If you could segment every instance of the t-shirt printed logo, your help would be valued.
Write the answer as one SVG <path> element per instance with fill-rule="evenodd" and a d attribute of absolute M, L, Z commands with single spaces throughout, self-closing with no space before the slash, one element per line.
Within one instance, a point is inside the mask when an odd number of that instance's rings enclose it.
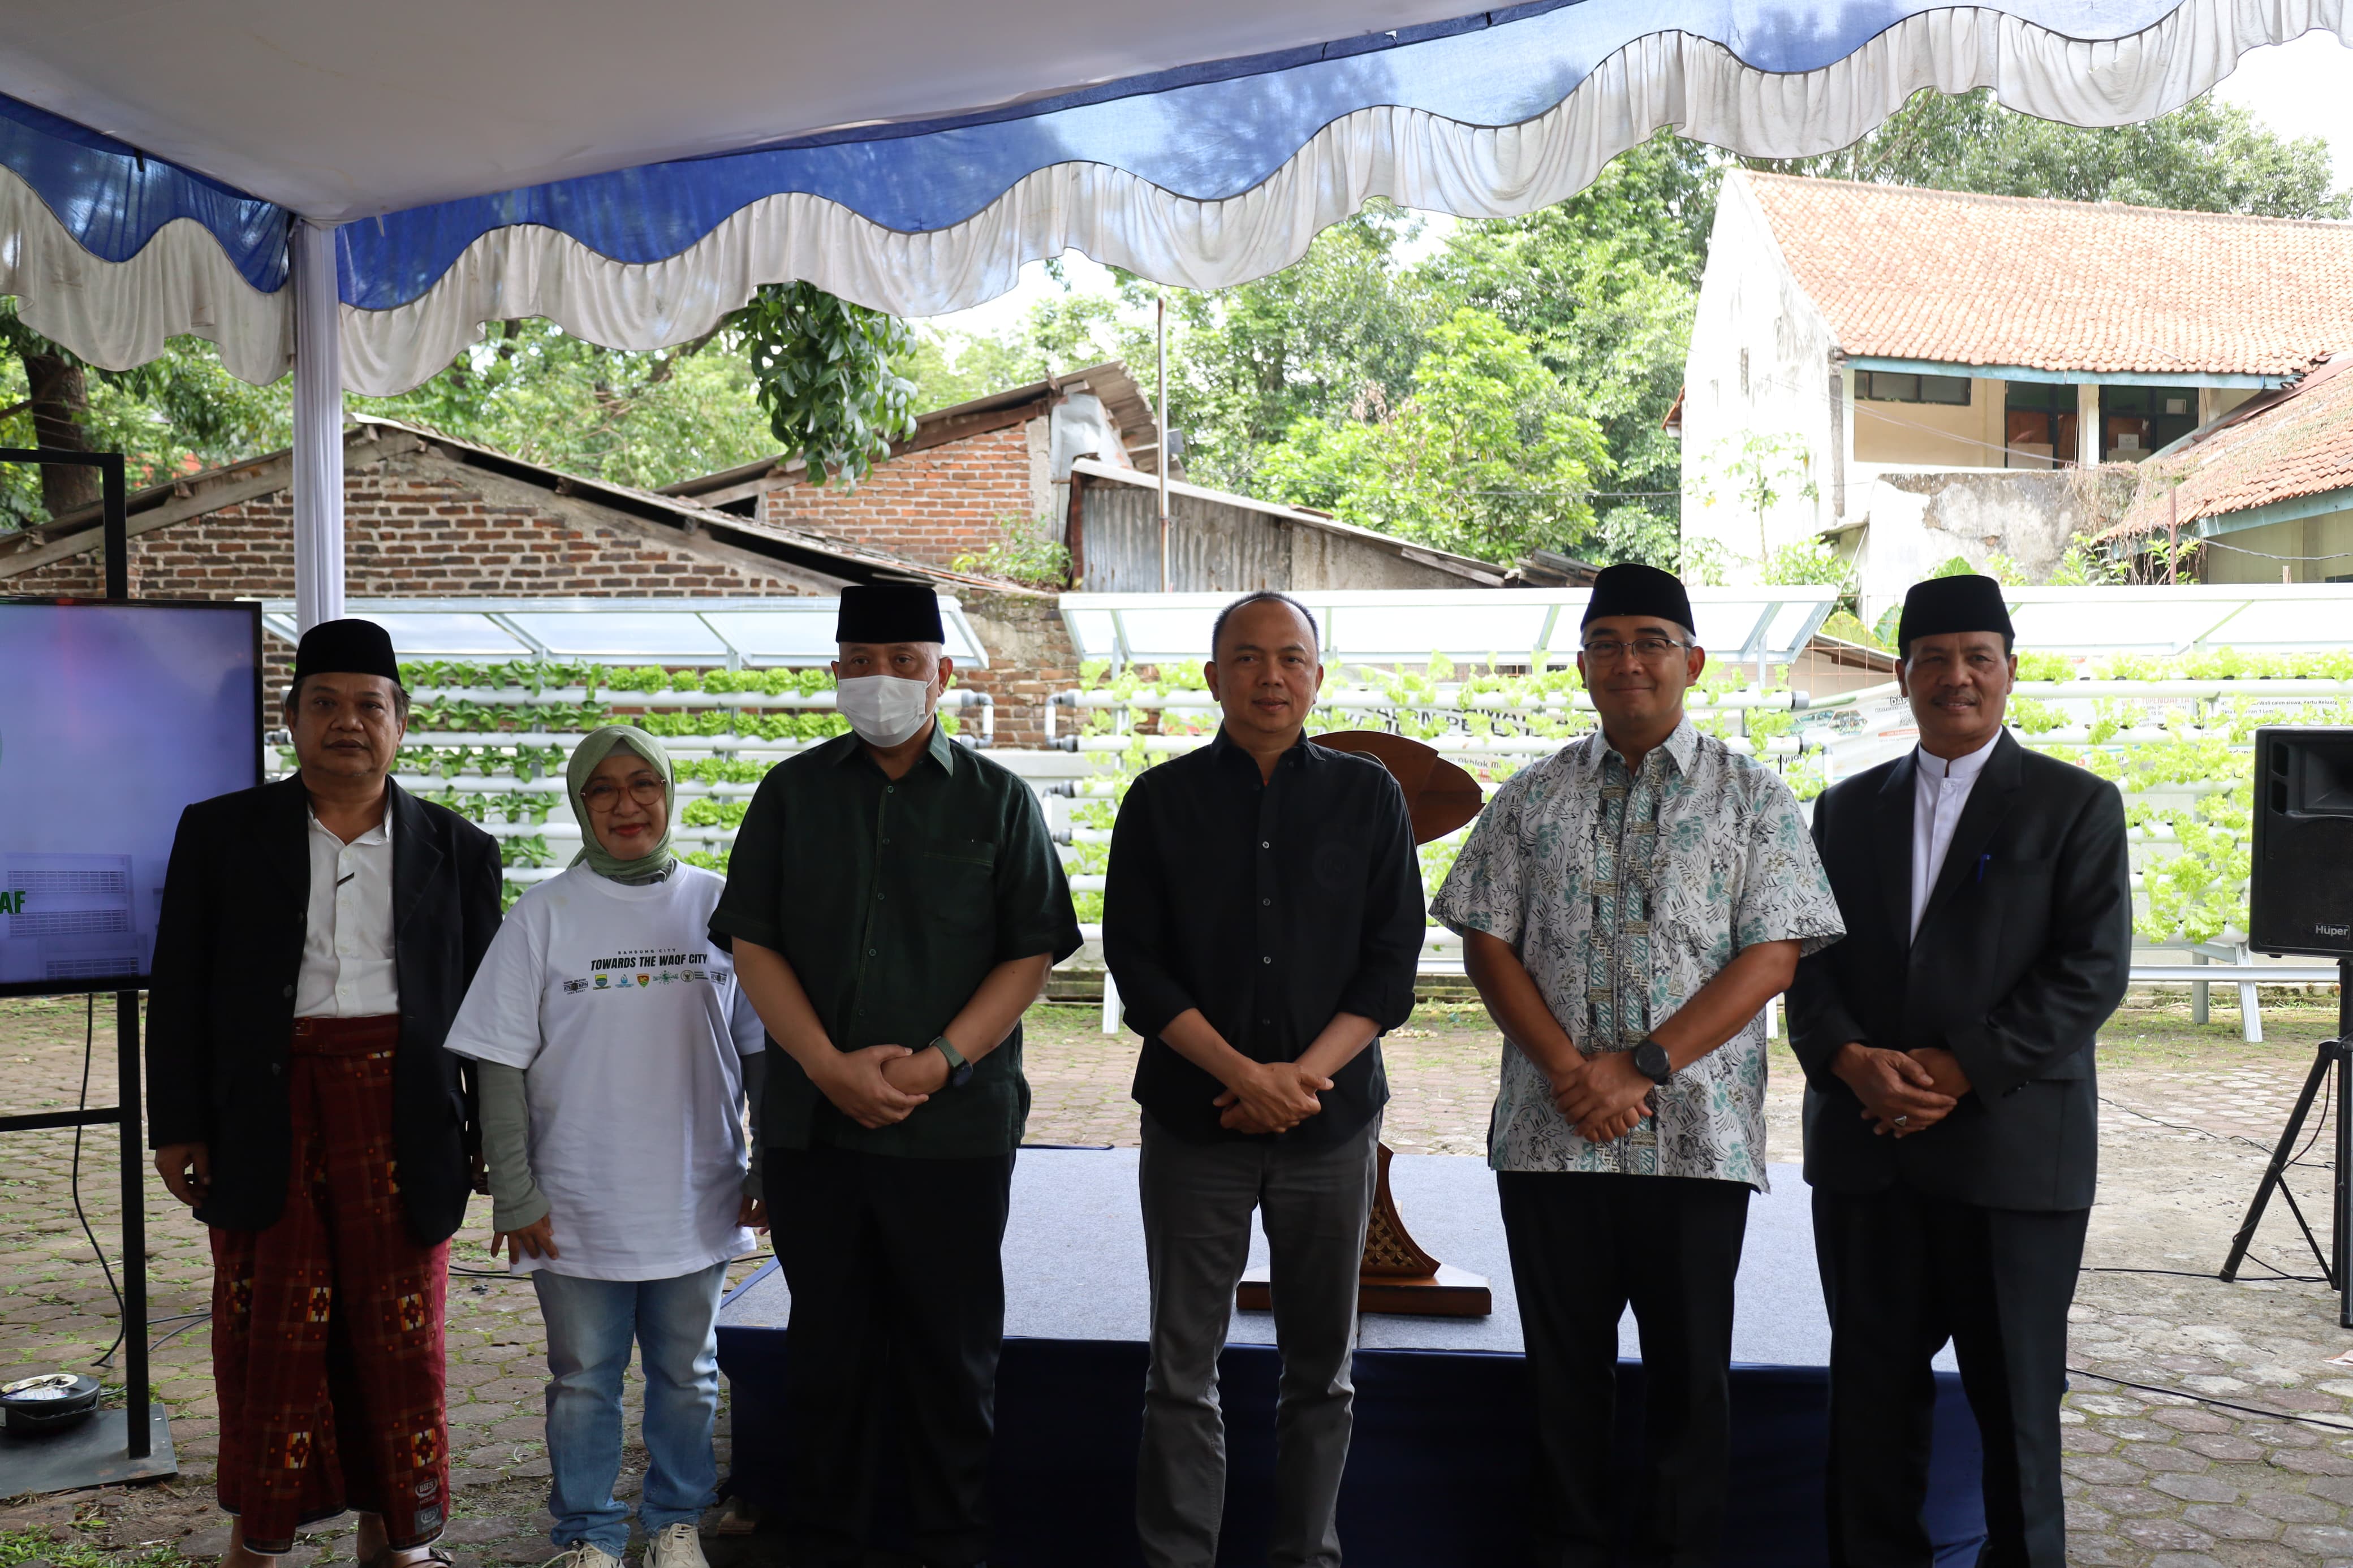
<path fill-rule="evenodd" d="M 563 980 L 562 988 L 566 995 L 593 990 L 616 994 L 630 994 L 635 990 L 649 990 L 657 983 L 667 985 L 706 979 L 723 984 L 733 978 L 732 969 L 711 968 L 712 953 L 648 951 L 635 951 L 596 959 L 589 962 L 590 976 Z"/>

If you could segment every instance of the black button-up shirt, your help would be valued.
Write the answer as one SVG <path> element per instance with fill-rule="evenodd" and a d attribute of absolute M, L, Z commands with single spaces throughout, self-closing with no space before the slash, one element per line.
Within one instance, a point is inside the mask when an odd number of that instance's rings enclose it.
<path fill-rule="evenodd" d="M 1158 1037 L 1167 1023 L 1194 1007 L 1240 1053 L 1262 1062 L 1295 1060 L 1338 1012 L 1367 1016 L 1385 1032 L 1409 1017 L 1424 932 L 1424 902 L 1407 806 L 1398 784 L 1377 761 L 1300 741 L 1279 759 L 1271 782 L 1262 782 L 1256 761 L 1221 731 L 1212 744 L 1150 769 L 1134 781 L 1121 806 L 1111 847 L 1104 900 L 1103 948 L 1129 1026 L 1145 1037 L 1133 1095 L 1166 1131 L 1195 1142 L 1248 1136 L 1220 1128 L 1219 1082 Z M 1307 1144 L 1336 1142 L 1360 1131 L 1388 1098 L 1377 1043 L 1336 1072 L 1321 1112 L 1282 1137 Z"/>
<path fill-rule="evenodd" d="M 950 741 L 936 726 L 924 753 L 902 779 L 890 780 L 852 733 L 790 757 L 767 773 L 746 812 L 730 856 L 727 883 L 710 923 L 714 942 L 740 937 L 780 953 L 792 967 L 833 1045 L 843 1052 L 887 1043 L 920 1051 L 940 1034 L 997 963 L 1043 953 L 1064 958 L 1081 944 L 1067 884 L 1034 792 L 1015 773 Z M 977 1060 L 966 1084 L 936 1092 L 902 1121 L 870 1131 L 834 1109 L 790 1056 L 776 1050 L 767 1073 L 761 1134 L 768 1146 L 802 1150 L 815 1142 L 912 1157 L 960 1158 L 1009 1153 L 1019 1142 L 1029 1102 L 1018 1025 L 1002 1046 Z"/>

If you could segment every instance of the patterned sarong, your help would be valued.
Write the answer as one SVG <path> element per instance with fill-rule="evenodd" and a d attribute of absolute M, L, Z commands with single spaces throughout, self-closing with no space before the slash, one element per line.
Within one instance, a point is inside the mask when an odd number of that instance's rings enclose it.
<path fill-rule="evenodd" d="M 448 1511 L 444 1324 L 448 1244 L 421 1247 L 412 1234 L 397 1184 L 393 1136 L 393 1074 L 398 1018 L 297 1019 L 288 1068 L 292 1144 L 284 1208 L 277 1223 L 263 1231 L 211 1230 L 216 1272 L 212 1336 L 220 1423 L 217 1492 L 222 1508 L 240 1517 L 248 1549 L 269 1554 L 290 1551 L 298 1526 L 351 1509 L 382 1515 L 391 1546 L 417 1547 L 439 1536 Z"/>

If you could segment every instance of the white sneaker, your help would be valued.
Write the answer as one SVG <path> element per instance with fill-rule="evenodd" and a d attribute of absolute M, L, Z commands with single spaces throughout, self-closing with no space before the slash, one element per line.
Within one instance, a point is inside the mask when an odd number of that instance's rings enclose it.
<path fill-rule="evenodd" d="M 575 1541 L 566 1550 L 549 1560 L 543 1568 L 625 1568 L 620 1559 L 585 1541 Z"/>
<path fill-rule="evenodd" d="M 666 1527 L 651 1537 L 643 1568 L 710 1568 L 699 1541 L 699 1529 L 693 1522 L 681 1521 Z M 577 1568 L 603 1568 L 602 1564 L 582 1563 Z"/>

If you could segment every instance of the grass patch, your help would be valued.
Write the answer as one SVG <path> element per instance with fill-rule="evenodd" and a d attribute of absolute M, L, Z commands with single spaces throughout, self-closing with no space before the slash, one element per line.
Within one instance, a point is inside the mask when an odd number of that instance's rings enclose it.
<path fill-rule="evenodd" d="M 54 1568 L 174 1568 L 187 1562 L 174 1546 L 160 1545 L 136 1550 L 110 1550 L 92 1542 L 78 1539 L 53 1542 L 47 1530 L 0 1532 L 0 1568 L 17 1568 L 18 1564 L 37 1561 L 52 1564 Z M 76 1529 L 99 1527 L 95 1522 Z"/>
<path fill-rule="evenodd" d="M 2309 1061 L 2318 1041 L 2336 1035 L 2336 1008 L 2263 1004 L 2261 1012 L 2264 1041 L 2253 1044 L 2242 1041 L 2235 993 L 2216 985 L 2207 1025 L 2191 1023 L 2189 1000 L 2119 1010 L 2100 1031 L 2099 1057 L 2103 1065 L 2142 1067 L 2195 1067 L 2221 1070 L 2236 1066 L 2271 1068 L 2290 1061 Z"/>

